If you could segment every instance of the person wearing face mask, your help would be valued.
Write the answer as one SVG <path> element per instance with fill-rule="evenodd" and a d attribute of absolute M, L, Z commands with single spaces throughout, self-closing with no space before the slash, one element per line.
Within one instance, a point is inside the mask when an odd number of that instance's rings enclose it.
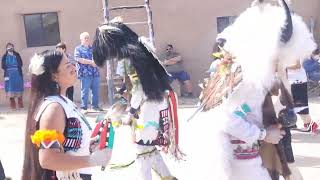
<path fill-rule="evenodd" d="M 5 90 L 6 93 L 10 100 L 10 108 L 14 110 L 17 106 L 15 99 L 17 98 L 18 100 L 18 108 L 24 108 L 23 103 L 23 99 L 22 97 L 24 89 L 24 84 L 22 71 L 22 67 L 23 65 L 21 57 L 19 53 L 14 50 L 14 45 L 11 43 L 7 43 L 6 47 L 6 51 L 2 58 L 2 69 L 4 70 Z"/>

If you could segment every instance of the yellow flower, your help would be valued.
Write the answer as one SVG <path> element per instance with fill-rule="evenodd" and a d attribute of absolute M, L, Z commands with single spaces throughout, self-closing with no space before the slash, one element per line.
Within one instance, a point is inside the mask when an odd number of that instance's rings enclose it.
<path fill-rule="evenodd" d="M 31 135 L 31 139 L 33 144 L 37 145 L 39 147 L 41 142 L 40 138 L 35 134 L 36 135 Z"/>
<path fill-rule="evenodd" d="M 39 147 L 42 142 L 47 142 L 58 141 L 61 145 L 64 142 L 65 138 L 63 134 L 58 132 L 55 130 L 38 130 L 33 134 L 35 135 L 31 135 L 31 139 L 32 143 L 38 146 Z"/>
<path fill-rule="evenodd" d="M 65 139 L 64 135 L 60 133 L 61 134 L 58 134 L 57 138 L 60 144 L 62 144 L 63 143 Z"/>

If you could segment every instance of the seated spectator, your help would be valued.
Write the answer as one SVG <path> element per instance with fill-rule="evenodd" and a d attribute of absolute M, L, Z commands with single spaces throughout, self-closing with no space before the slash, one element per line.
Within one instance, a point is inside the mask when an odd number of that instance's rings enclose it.
<path fill-rule="evenodd" d="M 186 93 L 182 94 L 182 96 L 191 97 L 193 96 L 192 89 L 192 85 L 191 83 L 189 74 L 184 70 L 183 65 L 183 61 L 181 55 L 173 51 L 173 45 L 169 44 L 166 49 L 166 53 L 164 54 L 164 58 L 162 58 L 162 63 L 165 67 L 169 74 L 171 75 L 170 80 L 172 81 L 176 79 L 183 83 Z"/>
<path fill-rule="evenodd" d="M 320 65 L 319 61 L 320 55 L 320 49 L 318 48 L 315 50 L 314 50 L 310 58 L 304 61 L 303 66 L 306 72 L 309 79 L 315 81 L 320 81 Z"/>

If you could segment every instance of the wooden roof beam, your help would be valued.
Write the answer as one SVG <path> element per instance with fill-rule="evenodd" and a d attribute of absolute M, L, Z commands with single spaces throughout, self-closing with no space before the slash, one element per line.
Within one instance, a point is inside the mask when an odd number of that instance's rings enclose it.
<path fill-rule="evenodd" d="M 123 6 L 113 7 L 109 8 L 109 11 L 121 10 L 126 9 L 136 9 L 145 8 L 145 5 L 139 5 L 135 6 Z"/>
<path fill-rule="evenodd" d="M 148 24 L 148 22 L 146 21 L 142 21 L 144 22 L 124 22 L 124 24 L 129 25 L 139 25 Z"/>

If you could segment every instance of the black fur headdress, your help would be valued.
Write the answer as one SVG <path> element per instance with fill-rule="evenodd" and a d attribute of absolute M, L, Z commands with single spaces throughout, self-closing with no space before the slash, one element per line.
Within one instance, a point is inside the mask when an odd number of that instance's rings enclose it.
<path fill-rule="evenodd" d="M 167 73 L 163 67 L 152 53 L 147 49 L 143 43 L 139 41 L 139 36 L 133 31 L 129 27 L 122 23 L 113 23 L 111 22 L 100 26 L 96 29 L 96 33 L 93 44 L 93 58 L 96 64 L 100 67 L 104 65 L 107 60 L 111 60 L 113 59 L 118 60 L 125 59 L 129 59 L 136 70 L 141 82 L 143 90 L 149 100 L 162 100 L 165 91 L 171 89 Z"/>

